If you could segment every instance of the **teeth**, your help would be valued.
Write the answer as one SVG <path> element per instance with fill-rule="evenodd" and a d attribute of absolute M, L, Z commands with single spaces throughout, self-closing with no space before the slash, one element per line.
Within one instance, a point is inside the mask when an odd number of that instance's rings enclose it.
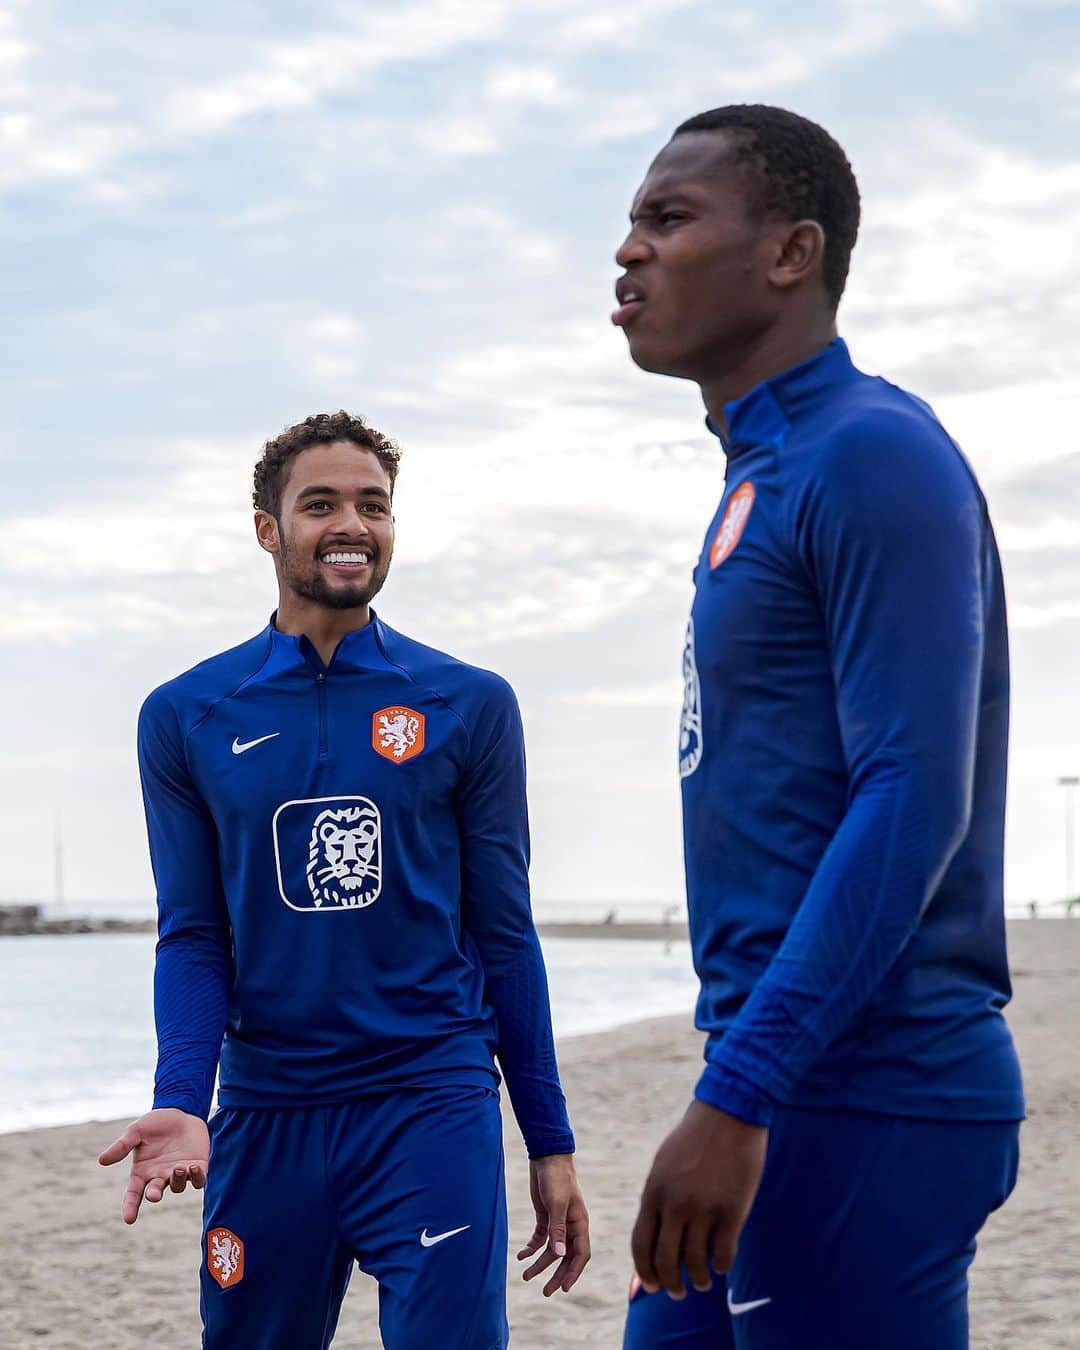
<path fill-rule="evenodd" d="M 370 560 L 369 554 L 365 552 L 336 552 L 322 555 L 322 561 L 332 564 L 367 564 Z"/>

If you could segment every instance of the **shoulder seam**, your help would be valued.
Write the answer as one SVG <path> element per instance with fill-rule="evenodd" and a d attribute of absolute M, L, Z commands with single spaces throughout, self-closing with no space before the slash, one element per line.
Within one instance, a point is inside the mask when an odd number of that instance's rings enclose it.
<path fill-rule="evenodd" d="M 266 651 L 258 665 L 246 675 L 241 680 L 235 687 L 217 698 L 210 704 L 203 714 L 184 736 L 185 755 L 188 740 L 208 719 L 220 704 L 230 698 L 234 697 L 251 681 L 256 678 L 268 662 L 272 649 L 272 640 L 267 640 Z"/>

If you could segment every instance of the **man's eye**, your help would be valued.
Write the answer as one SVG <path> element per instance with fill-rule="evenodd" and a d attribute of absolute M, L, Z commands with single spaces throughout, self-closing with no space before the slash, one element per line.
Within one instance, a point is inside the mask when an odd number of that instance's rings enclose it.
<path fill-rule="evenodd" d="M 323 508 L 330 509 L 330 504 L 324 501 L 316 501 L 309 504 L 306 509 L 309 511 L 314 511 Z"/>
<path fill-rule="evenodd" d="M 672 211 L 660 213 L 657 218 L 660 224 L 664 225 L 677 222 L 686 219 L 685 213 Z"/>
<path fill-rule="evenodd" d="M 386 509 L 382 503 L 366 503 L 363 508 L 366 511 L 370 513 L 384 513 Z"/>

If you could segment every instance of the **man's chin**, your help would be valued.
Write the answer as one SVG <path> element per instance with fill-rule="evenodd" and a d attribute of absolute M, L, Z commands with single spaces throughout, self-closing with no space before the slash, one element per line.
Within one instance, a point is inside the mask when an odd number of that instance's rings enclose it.
<path fill-rule="evenodd" d="M 366 584 L 361 585 L 346 580 L 340 585 L 329 585 L 320 577 L 307 584 L 292 584 L 291 589 L 304 598 L 331 610 L 342 611 L 367 607 L 380 591 L 386 578 L 385 574 L 376 577 Z"/>
<path fill-rule="evenodd" d="M 666 350 L 658 344 L 642 340 L 635 341 L 633 337 L 629 335 L 628 348 L 631 358 L 638 367 L 647 372 L 679 378 L 694 378 L 681 368 L 678 356 L 670 350 Z"/>

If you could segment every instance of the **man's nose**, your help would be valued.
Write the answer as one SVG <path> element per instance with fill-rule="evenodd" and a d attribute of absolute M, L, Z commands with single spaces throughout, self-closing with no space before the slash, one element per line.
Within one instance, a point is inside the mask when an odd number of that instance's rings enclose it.
<path fill-rule="evenodd" d="M 616 252 L 615 259 L 618 266 L 628 269 L 632 264 L 646 261 L 651 255 L 651 249 L 634 227 L 629 232 Z"/>

